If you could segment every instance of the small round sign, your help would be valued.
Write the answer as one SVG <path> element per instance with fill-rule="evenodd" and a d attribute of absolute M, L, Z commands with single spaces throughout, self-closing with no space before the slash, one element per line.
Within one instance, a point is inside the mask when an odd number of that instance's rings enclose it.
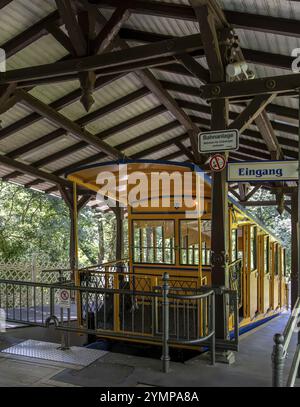
<path fill-rule="evenodd" d="M 210 169 L 215 172 L 217 172 L 221 171 L 225 168 L 226 164 L 226 157 L 220 154 L 215 154 L 210 158 L 209 163 Z"/>
<path fill-rule="evenodd" d="M 60 293 L 61 300 L 66 301 L 70 300 L 69 299 L 69 291 L 67 290 L 61 290 Z"/>

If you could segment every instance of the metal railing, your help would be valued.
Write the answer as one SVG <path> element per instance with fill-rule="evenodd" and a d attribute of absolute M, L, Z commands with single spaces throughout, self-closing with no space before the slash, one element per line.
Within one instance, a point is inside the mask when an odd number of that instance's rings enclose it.
<path fill-rule="evenodd" d="M 138 290 L 129 285 L 126 289 L 118 287 L 106 287 L 76 286 L 72 283 L 59 283 L 55 284 L 37 283 L 22 281 L 0 280 L 0 308 L 5 309 L 7 321 L 31 325 L 48 326 L 51 322 L 55 323 L 55 328 L 62 331 L 62 347 L 67 348 L 69 343 L 68 334 L 74 332 L 111 338 L 129 339 L 156 344 L 162 346 L 162 355 L 163 371 L 167 372 L 169 367 L 169 346 L 188 345 L 199 345 L 207 346 L 211 352 L 211 364 L 215 359 L 215 291 L 206 287 L 199 289 L 184 289 L 171 285 L 169 276 L 166 272 L 160 280 L 162 285 L 150 290 Z M 61 289 L 69 290 L 71 298 L 76 298 L 80 305 L 81 314 L 77 323 L 77 306 L 74 302 L 70 308 L 62 308 L 57 300 Z"/>
<path fill-rule="evenodd" d="M 283 333 L 278 333 L 274 335 L 274 343 L 272 355 L 272 387 L 293 387 L 295 383 L 296 378 L 299 377 L 300 349 L 300 334 L 298 330 L 298 337 L 296 350 L 293 358 L 292 363 L 286 384 L 284 384 L 284 368 L 288 350 L 293 334 L 298 327 L 299 329 L 300 315 L 300 298 L 298 298 Z"/>

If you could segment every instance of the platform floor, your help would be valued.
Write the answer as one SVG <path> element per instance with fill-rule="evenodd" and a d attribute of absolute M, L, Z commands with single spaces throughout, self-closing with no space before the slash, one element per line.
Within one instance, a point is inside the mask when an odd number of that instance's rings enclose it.
<path fill-rule="evenodd" d="M 271 365 L 272 339 L 274 334 L 283 330 L 289 315 L 286 313 L 243 335 L 240 339 L 240 350 L 236 355 L 236 362 L 232 366 L 219 363 L 211 367 L 205 359 L 197 357 L 184 363 L 171 362 L 171 371 L 167 374 L 161 373 L 161 360 L 112 352 L 108 352 L 96 361 L 85 367 L 50 361 L 0 353 L 0 386 L 93 386 L 98 387 L 113 386 L 129 386 L 134 387 L 143 385 L 152 386 L 174 386 L 178 387 L 193 386 L 245 386 L 258 387 L 271 385 Z M 60 334 L 52 328 L 48 330 L 41 328 L 19 328 L 9 330 L 5 333 L 0 335 L 0 350 L 29 338 L 33 339 L 59 343 Z M 296 333 L 292 341 L 291 350 L 286 362 L 286 374 L 292 358 L 292 351 L 296 343 Z M 83 345 L 85 338 L 75 334 L 72 338 L 72 345 Z"/>

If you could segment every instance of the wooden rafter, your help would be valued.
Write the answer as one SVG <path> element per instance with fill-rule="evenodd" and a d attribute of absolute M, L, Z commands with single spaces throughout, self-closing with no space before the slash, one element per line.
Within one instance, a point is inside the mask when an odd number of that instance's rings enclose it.
<path fill-rule="evenodd" d="M 93 47 L 94 53 L 101 53 L 107 49 L 112 43 L 115 37 L 117 36 L 122 25 L 130 16 L 130 12 L 128 7 L 133 1 L 123 1 L 121 5 L 114 11 L 111 17 L 106 23 L 103 28 L 93 42 Z"/>
<path fill-rule="evenodd" d="M 55 0 L 61 18 L 65 25 L 69 35 L 72 44 L 78 56 L 83 56 L 87 54 L 88 46 L 86 39 L 78 22 L 75 10 L 74 9 L 71 0 Z"/>
<path fill-rule="evenodd" d="M 229 24 L 230 24 L 234 27 L 250 30 L 273 33 L 295 37 L 300 37 L 300 30 L 298 21 L 290 19 L 240 12 L 229 10 L 223 10 L 225 16 Z M 132 5 L 131 10 L 135 13 L 145 15 L 149 15 L 161 17 L 180 19 L 190 21 L 197 21 L 193 8 L 186 5 L 173 4 L 164 2 L 137 0 Z M 93 3 L 98 3 L 100 7 L 114 8 L 118 6 L 119 0 L 94 0 Z"/>
<path fill-rule="evenodd" d="M 151 44 L 144 45 L 131 48 L 127 47 L 120 51 L 116 51 L 100 55 L 95 55 L 72 59 L 70 59 L 28 68 L 24 68 L 8 71 L 0 77 L 0 85 L 15 82 L 25 82 L 31 80 L 45 79 L 83 72 L 96 70 L 99 75 L 109 75 L 114 71 L 129 71 L 135 69 L 138 63 L 147 64 L 146 60 L 162 57 L 168 57 L 190 52 L 202 48 L 198 35 L 192 35 L 184 37 L 180 37 L 175 40 L 167 40 Z"/>
<path fill-rule="evenodd" d="M 67 131 L 74 136 L 83 140 L 97 148 L 97 149 L 106 153 L 113 158 L 122 158 L 123 156 L 120 152 L 106 143 L 98 139 L 93 135 L 87 131 L 82 129 L 79 125 L 73 122 L 36 98 L 23 91 L 18 90 L 17 93 L 23 104 L 24 103 L 35 111 L 47 118 L 54 123 L 63 128 Z"/>
<path fill-rule="evenodd" d="M 276 96 L 276 94 L 272 95 L 260 95 L 253 98 L 253 99 L 245 108 L 228 127 L 232 129 L 238 129 L 241 133 L 250 126 L 250 124 L 254 122 L 258 116 L 260 116 L 263 111 L 269 102 L 270 103 Z"/>

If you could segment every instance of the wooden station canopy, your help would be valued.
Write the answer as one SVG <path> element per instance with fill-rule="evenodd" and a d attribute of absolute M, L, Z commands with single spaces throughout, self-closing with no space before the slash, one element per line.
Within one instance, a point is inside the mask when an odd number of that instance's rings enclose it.
<path fill-rule="evenodd" d="M 0 46 L 6 53 L 6 72 L 0 73 L 0 178 L 48 193 L 58 195 L 71 186 L 64 174 L 83 165 L 126 158 L 189 161 L 204 166 L 208 157 L 198 154 L 197 133 L 211 128 L 211 105 L 205 100 L 216 96 L 215 84 L 200 89 L 204 85 L 221 81 L 218 69 L 218 52 L 212 52 L 208 62 L 209 45 L 216 51 L 216 42 L 230 63 L 246 61 L 248 80 L 242 74 L 234 79 L 236 87 L 226 91 L 226 84 L 221 87 L 217 96 L 229 96 L 229 128 L 239 128 L 241 133 L 239 150 L 229 154 L 229 159 L 237 160 L 298 159 L 298 94 L 295 89 L 300 87 L 300 75 L 291 73 L 291 50 L 298 47 L 300 32 L 300 2 L 281 0 L 223 0 L 218 2 L 205 0 L 103 0 L 99 1 L 43 0 L 0 0 Z M 275 76 L 283 77 L 275 94 L 272 81 L 268 82 L 271 92 L 265 87 L 259 90 L 258 78 L 271 78 Z M 254 192 L 242 185 L 231 185 L 231 191 L 242 201 Z M 288 193 L 295 184 L 276 185 L 264 185 Z M 200 30 L 206 25 L 217 30 Z M 250 76 L 256 87 L 248 85 Z M 256 88 L 258 95 L 251 94 Z"/>

